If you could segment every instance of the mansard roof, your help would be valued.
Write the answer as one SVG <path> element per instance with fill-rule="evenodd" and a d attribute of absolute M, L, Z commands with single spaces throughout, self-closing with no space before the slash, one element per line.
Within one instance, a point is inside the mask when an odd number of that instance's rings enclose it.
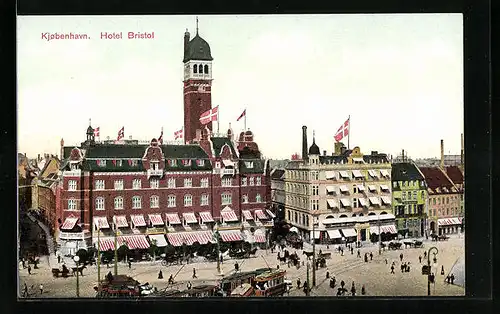
<path fill-rule="evenodd" d="M 414 163 L 393 163 L 392 166 L 391 177 L 392 181 L 407 181 L 424 180 L 424 178 Z"/>
<path fill-rule="evenodd" d="M 243 160 L 240 160 L 239 165 L 240 173 L 243 174 L 263 174 L 264 172 L 265 164 L 266 160 L 260 159 L 247 159 Z M 251 162 L 253 163 L 253 167 L 249 168 L 248 166 L 247 168 L 246 162 Z"/>

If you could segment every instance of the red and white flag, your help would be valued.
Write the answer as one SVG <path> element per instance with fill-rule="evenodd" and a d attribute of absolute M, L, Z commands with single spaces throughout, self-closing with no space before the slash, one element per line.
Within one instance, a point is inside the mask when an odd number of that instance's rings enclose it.
<path fill-rule="evenodd" d="M 244 117 L 246 116 L 246 109 L 245 109 L 238 118 L 237 121 L 238 121 Z"/>
<path fill-rule="evenodd" d="M 160 145 L 163 145 L 163 128 L 162 128 L 160 137 L 158 139 L 159 144 L 160 142 Z"/>
<path fill-rule="evenodd" d="M 100 128 L 98 127 L 94 129 L 94 137 L 100 137 Z"/>
<path fill-rule="evenodd" d="M 176 131 L 174 132 L 174 136 L 175 140 L 180 139 L 184 138 L 183 137 L 183 128 L 180 129 L 182 130 Z"/>
<path fill-rule="evenodd" d="M 337 131 L 334 137 L 334 139 L 338 142 L 341 140 L 345 137 L 349 135 L 349 128 L 350 118 L 348 118 L 340 127 Z"/>
<path fill-rule="evenodd" d="M 119 130 L 118 134 L 117 141 L 122 140 L 120 139 L 124 138 L 124 127 L 123 127 Z"/>
<path fill-rule="evenodd" d="M 203 113 L 200 117 L 200 122 L 205 125 L 206 124 L 213 121 L 217 121 L 218 115 L 218 106 L 216 107 L 211 109 Z"/>

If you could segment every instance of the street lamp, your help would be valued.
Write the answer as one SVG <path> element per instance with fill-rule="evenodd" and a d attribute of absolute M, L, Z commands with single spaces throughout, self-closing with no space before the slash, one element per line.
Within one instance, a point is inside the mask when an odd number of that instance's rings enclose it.
<path fill-rule="evenodd" d="M 379 247 L 379 255 L 381 255 L 381 239 L 380 222 L 380 215 L 381 214 L 377 215 L 378 231 Z"/>
<path fill-rule="evenodd" d="M 220 261 L 221 257 L 220 250 L 220 236 L 218 228 L 218 224 L 217 223 L 214 227 L 215 231 L 214 234 L 216 238 L 217 243 L 217 271 L 218 275 L 222 275 L 222 273 Z"/>
<path fill-rule="evenodd" d="M 430 281 L 431 271 L 431 262 L 430 257 L 431 251 L 435 250 L 434 255 L 433 261 L 436 266 L 437 264 L 437 260 L 436 256 L 438 253 L 438 249 L 435 247 L 431 247 L 428 251 L 427 255 L 428 263 L 428 296 L 432 295 L 431 294 L 431 290 L 430 286 L 431 280 Z M 434 279 L 435 281 L 435 278 Z"/>
<path fill-rule="evenodd" d="M 316 285 L 316 263 L 315 246 L 315 229 L 317 217 L 315 216 L 313 216 L 313 273 L 312 286 L 315 287 Z"/>
<path fill-rule="evenodd" d="M 77 275 L 76 288 L 76 296 L 79 297 L 79 267 L 79 261 L 80 259 L 78 255 L 75 255 L 74 258 L 75 263 L 77 268 L 76 275 Z"/>

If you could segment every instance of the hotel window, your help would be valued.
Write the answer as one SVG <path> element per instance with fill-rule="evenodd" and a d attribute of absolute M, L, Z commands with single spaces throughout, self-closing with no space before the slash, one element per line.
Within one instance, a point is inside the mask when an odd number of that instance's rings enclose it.
<path fill-rule="evenodd" d="M 140 209 L 142 206 L 141 201 L 141 197 L 139 196 L 134 196 L 132 199 L 132 208 L 135 209 Z"/>
<path fill-rule="evenodd" d="M 150 187 L 154 189 L 160 188 L 159 187 L 159 180 L 157 179 L 151 179 L 150 182 Z"/>
<path fill-rule="evenodd" d="M 221 163 L 219 162 L 215 162 L 215 168 L 217 169 L 221 167 Z"/>
<path fill-rule="evenodd" d="M 250 186 L 254 186 L 254 177 L 250 177 L 249 180 L 250 178 Z"/>
<path fill-rule="evenodd" d="M 73 163 L 70 164 L 70 169 L 73 170 L 78 170 L 78 165 Z"/>
<path fill-rule="evenodd" d="M 192 195 L 188 194 L 184 196 L 184 206 L 192 206 Z"/>
<path fill-rule="evenodd" d="M 150 207 L 153 208 L 159 208 L 159 197 L 155 195 L 154 195 L 150 197 Z"/>
<path fill-rule="evenodd" d="M 418 196 L 417 198 L 417 191 L 413 191 L 413 199 L 416 200 L 417 200 Z"/>
<path fill-rule="evenodd" d="M 312 186 L 312 195 L 319 195 L 319 186 Z"/>
<path fill-rule="evenodd" d="M 318 180 L 319 175 L 317 171 L 313 171 L 312 174 L 313 180 Z"/>
<path fill-rule="evenodd" d="M 294 212 L 294 222 L 297 222 L 298 218 L 297 212 Z"/>
<path fill-rule="evenodd" d="M 433 201 L 433 205 L 436 205 L 436 198 L 434 198 Z"/>
<path fill-rule="evenodd" d="M 249 161 L 245 161 L 247 162 L 243 162 L 245 163 L 245 167 L 248 168 L 253 168 L 253 162 Z"/>
<path fill-rule="evenodd" d="M 129 160 L 129 165 L 133 167 L 136 167 L 138 164 L 138 160 Z"/>
<path fill-rule="evenodd" d="M 247 178 L 245 177 L 241 179 L 241 185 L 243 186 L 247 186 Z"/>
<path fill-rule="evenodd" d="M 199 160 L 197 160 L 197 166 L 202 167 L 204 166 L 205 162 L 205 160 L 201 159 Z"/>
<path fill-rule="evenodd" d="M 100 159 L 102 160 L 98 160 L 98 165 L 101 167 L 105 167 L 106 165 L 106 160 L 104 159 Z"/>
<path fill-rule="evenodd" d="M 176 205 L 176 196 L 172 195 L 169 195 L 167 198 L 167 207 L 175 207 Z"/>
<path fill-rule="evenodd" d="M 114 189 L 117 190 L 123 190 L 123 180 L 121 179 L 119 180 L 115 180 L 114 183 Z"/>
<path fill-rule="evenodd" d="M 246 194 L 242 196 L 242 202 L 244 203 L 248 203 L 248 194 L 247 196 Z"/>
<path fill-rule="evenodd" d="M 403 201 L 406 200 L 406 193 L 404 190 L 402 193 L 402 199 Z"/>
<path fill-rule="evenodd" d="M 168 188 L 175 188 L 176 186 L 176 182 L 175 178 L 169 178 L 168 181 Z"/>
<path fill-rule="evenodd" d="M 287 211 L 288 215 L 288 221 L 291 221 L 291 212 L 289 211 Z"/>
<path fill-rule="evenodd" d="M 77 208 L 76 201 L 75 199 L 71 199 L 69 200 L 68 201 L 68 210 L 76 210 Z"/>
<path fill-rule="evenodd" d="M 192 187 L 192 180 L 191 178 L 188 178 L 184 179 L 184 187 Z"/>
<path fill-rule="evenodd" d="M 200 185 L 201 187 L 205 187 L 205 188 L 209 186 L 209 183 L 208 178 L 202 178 L 200 181 Z"/>
<path fill-rule="evenodd" d="M 228 205 L 232 204 L 232 195 L 229 193 L 223 193 L 221 196 L 221 201 L 222 205 Z"/>
<path fill-rule="evenodd" d="M 118 159 L 120 160 L 116 160 L 115 163 L 115 164 L 117 167 L 121 167 L 122 165 L 122 160 Z"/>
<path fill-rule="evenodd" d="M 105 205 L 104 198 L 102 197 L 97 197 L 95 201 L 96 205 L 95 203 L 95 209 L 98 210 L 103 210 L 105 209 Z"/>
<path fill-rule="evenodd" d="M 99 180 L 95 181 L 95 189 L 98 190 L 104 190 L 105 188 L 105 181 L 103 180 Z"/>
<path fill-rule="evenodd" d="M 121 197 L 115 197 L 114 202 L 114 209 L 123 209 L 123 197 L 119 196 Z"/>
<path fill-rule="evenodd" d="M 77 181 L 75 180 L 69 180 L 68 183 L 68 191 L 76 191 L 77 187 Z"/>
<path fill-rule="evenodd" d="M 261 185 L 262 184 L 261 179 L 261 177 L 256 177 L 256 185 Z"/>
<path fill-rule="evenodd" d="M 230 178 L 223 178 L 221 184 L 221 186 L 226 187 L 231 186 L 232 184 L 232 179 Z"/>
<path fill-rule="evenodd" d="M 205 194 L 204 194 L 202 195 L 201 196 L 201 200 L 200 205 L 203 206 L 208 206 L 209 204 L 209 195 Z"/>
<path fill-rule="evenodd" d="M 259 203 L 263 200 L 261 200 L 261 195 L 259 194 L 257 194 L 256 197 L 256 202 Z"/>
<path fill-rule="evenodd" d="M 312 210 L 318 210 L 319 208 L 319 200 L 312 200 Z"/>
<path fill-rule="evenodd" d="M 133 182 L 133 189 L 141 189 L 141 179 L 134 179 Z"/>

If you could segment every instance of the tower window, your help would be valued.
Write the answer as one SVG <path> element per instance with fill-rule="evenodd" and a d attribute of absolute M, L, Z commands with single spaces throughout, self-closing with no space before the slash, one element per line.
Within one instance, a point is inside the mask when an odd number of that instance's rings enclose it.
<path fill-rule="evenodd" d="M 202 74 L 203 72 L 203 66 L 201 63 L 199 66 L 199 73 Z"/>
<path fill-rule="evenodd" d="M 209 71 L 208 66 L 209 65 L 204 65 L 204 73 L 207 74 L 208 74 Z"/>
<path fill-rule="evenodd" d="M 198 66 L 196 65 L 194 65 L 193 68 L 193 73 L 197 73 Z"/>

